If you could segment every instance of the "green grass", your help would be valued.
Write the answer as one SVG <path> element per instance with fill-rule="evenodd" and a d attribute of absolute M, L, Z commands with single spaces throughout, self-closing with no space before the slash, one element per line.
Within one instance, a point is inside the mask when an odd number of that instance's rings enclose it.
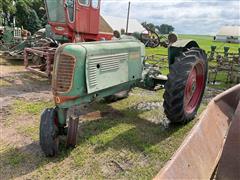
<path fill-rule="evenodd" d="M 25 154 L 22 153 L 17 150 L 16 148 L 7 146 L 7 145 L 1 142 L 0 147 L 1 162 L 0 165 L 1 169 L 5 167 L 2 166 L 11 166 L 15 167 L 19 165 L 25 161 L 26 159 L 26 158 Z"/>
<path fill-rule="evenodd" d="M 39 140 L 39 124 L 38 120 L 41 113 L 45 108 L 49 107 L 53 107 L 54 105 L 52 101 L 39 101 L 35 102 L 27 101 L 22 99 L 20 100 L 15 100 L 11 106 L 11 114 L 8 116 L 6 121 L 4 125 L 9 127 L 10 126 L 15 123 L 17 123 L 16 127 L 17 132 L 25 136 L 29 136 L 33 141 L 35 141 Z M 16 121 L 20 116 L 22 120 L 25 116 L 24 122 L 28 121 L 26 120 L 28 119 L 32 119 L 32 121 L 28 124 L 23 123 L 18 123 Z"/>
<path fill-rule="evenodd" d="M 45 109 L 48 107 L 53 107 L 54 105 L 53 101 L 52 100 L 48 101 L 35 101 L 33 102 L 22 99 L 16 99 L 11 105 L 9 108 L 9 114 L 8 114 L 3 118 L 5 119 L 3 122 L 4 126 L 9 127 L 13 125 L 14 124 L 18 123 L 17 121 L 19 121 L 18 119 L 22 120 L 25 122 L 31 119 L 31 120 L 35 122 L 36 118 L 38 120 L 40 116 L 40 115 L 43 111 Z M 19 123 L 16 127 L 18 131 L 19 132 L 30 135 L 35 141 L 36 139 L 36 135 L 35 137 L 34 132 L 37 132 L 35 125 L 31 126 L 26 126 Z"/>
<path fill-rule="evenodd" d="M 90 108 L 94 111 L 99 110 L 113 112 L 113 114 L 107 115 L 98 120 L 93 120 L 83 121 L 80 125 L 77 147 L 74 149 L 64 149 L 64 143 L 60 145 L 60 154 L 55 159 L 47 159 L 43 156 L 38 157 L 34 161 L 34 155 L 31 155 L 29 160 L 25 158 L 29 155 L 15 150 L 11 153 L 8 149 L 6 158 L 1 164 L 6 164 L 14 169 L 14 173 L 9 177 L 16 177 L 20 174 L 24 174 L 24 172 L 18 173 L 17 169 L 25 163 L 30 162 L 35 168 L 28 172 L 28 178 L 39 179 L 77 178 L 78 179 L 105 179 L 111 177 L 118 179 L 150 179 L 155 176 L 160 169 L 169 159 L 179 146 L 189 131 L 197 121 L 195 120 L 184 126 L 171 126 L 167 127 L 163 126 L 162 121 L 164 117 L 162 107 L 158 110 L 144 111 L 135 110 L 133 107 L 142 102 L 151 102 L 162 101 L 162 97 L 164 90 L 153 92 L 135 88 L 131 93 L 131 97 L 109 104 L 103 103 L 93 103 Z M 51 102 L 30 102 L 23 100 L 16 100 L 12 107 L 12 113 L 18 116 L 38 116 L 44 108 L 52 106 Z M 29 125 L 20 125 L 15 128 L 19 133 L 29 137 L 34 141 L 38 141 L 38 128 L 37 123 Z M 151 118 L 158 119 L 158 123 L 151 122 Z M 1 155 L 5 156 L 6 153 L 2 152 Z M 10 153 L 13 157 L 9 157 Z"/>
<path fill-rule="evenodd" d="M 29 137 L 34 141 L 38 141 L 39 139 L 39 123 L 35 123 L 31 125 L 21 125 L 16 128 L 16 129 L 19 133 Z"/>
<path fill-rule="evenodd" d="M 4 142 L 0 142 L 0 157 L 1 161 L 0 162 L 1 176 L 1 180 L 15 179 L 16 178 L 31 172 L 36 168 L 40 168 L 44 165 L 50 162 L 47 158 L 40 156 L 35 153 L 28 153 L 23 151 L 22 147 L 17 148 L 16 149 L 15 144 L 5 144 Z M 29 179 L 27 178 L 19 178 L 22 179 Z M 29 149 L 30 147 L 32 145 L 29 145 Z"/>
<path fill-rule="evenodd" d="M 223 51 L 223 47 L 225 46 L 230 47 L 230 48 L 229 52 L 238 53 L 238 49 L 240 46 L 239 44 L 229 43 L 217 42 L 213 41 L 213 37 L 212 36 L 202 35 L 178 35 L 178 39 L 190 39 L 194 40 L 199 44 L 200 48 L 204 49 L 207 52 L 211 50 L 211 47 L 212 45 L 217 47 L 217 51 Z M 157 48 L 146 48 L 146 55 L 158 54 L 162 54 L 167 55 L 167 48 L 159 47 Z"/>
<path fill-rule="evenodd" d="M 3 163 L 6 165 L 12 166 L 16 166 L 20 164 L 24 161 L 26 157 L 25 158 L 24 154 L 18 152 L 14 149 L 10 149 L 8 153 L 9 153 L 9 154 L 7 158 L 5 156 L 4 160 L 2 157 L 1 160 L 6 162 Z"/>
<path fill-rule="evenodd" d="M 88 165 L 92 163 L 93 160 L 97 160 L 97 166 L 101 166 L 101 161 L 106 162 L 104 161 L 115 160 L 125 171 L 117 172 L 114 177 L 119 178 L 133 178 L 140 179 L 138 178 L 150 179 L 157 173 L 160 168 L 171 156 L 180 144 L 185 135 L 192 127 L 196 121 L 193 121 L 185 126 L 179 126 L 171 127 L 166 129 L 149 121 L 138 115 L 143 112 L 133 111 L 129 113 L 130 110 L 121 110 L 124 111 L 124 117 L 117 117 L 113 119 L 109 118 L 105 118 L 100 120 L 85 124 L 83 128 L 83 134 L 80 138 L 80 142 L 76 149 L 75 148 L 71 154 L 71 156 L 74 160 L 76 166 L 87 169 Z M 126 160 L 129 161 L 129 165 L 126 165 Z M 90 170 L 87 174 L 86 179 L 90 174 Z M 121 106 L 117 109 L 123 109 Z M 100 170 L 96 169 L 95 172 Z M 123 101 L 129 101 L 128 99 Z M 154 114 L 153 110 L 151 114 Z"/>
<path fill-rule="evenodd" d="M 12 109 L 15 115 L 27 114 L 32 115 L 39 115 L 44 109 L 48 107 L 52 107 L 54 105 L 52 101 L 44 102 L 46 101 L 40 101 L 34 102 L 23 100 L 17 100 L 13 103 L 12 108 Z"/>
<path fill-rule="evenodd" d="M 225 46 L 230 48 L 229 52 L 238 53 L 238 49 L 240 46 L 239 44 L 229 43 L 219 42 L 213 41 L 213 36 L 201 35 L 179 35 L 178 38 L 181 39 L 192 39 L 196 41 L 200 46 L 203 49 L 207 52 L 211 50 L 211 47 L 212 45 L 217 47 L 216 51 L 224 51 L 223 48 Z"/>

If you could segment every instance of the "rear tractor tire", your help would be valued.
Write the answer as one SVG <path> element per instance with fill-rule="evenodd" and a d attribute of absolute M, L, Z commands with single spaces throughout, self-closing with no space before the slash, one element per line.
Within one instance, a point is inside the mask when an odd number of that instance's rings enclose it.
<path fill-rule="evenodd" d="M 176 57 L 174 63 L 170 65 L 170 71 L 168 76 L 168 80 L 165 85 L 164 99 L 163 108 L 164 106 L 164 111 L 167 117 L 171 123 L 186 123 L 194 118 L 200 105 L 204 92 L 206 84 L 208 68 L 207 59 L 206 55 L 204 51 L 198 48 L 192 48 L 187 51 L 183 52 L 180 56 Z"/>
<path fill-rule="evenodd" d="M 42 150 L 46 156 L 51 157 L 55 156 L 58 152 L 59 140 L 57 122 L 57 113 L 55 109 L 53 108 L 47 108 L 49 109 L 45 109 L 41 116 L 40 127 L 40 145 Z"/>

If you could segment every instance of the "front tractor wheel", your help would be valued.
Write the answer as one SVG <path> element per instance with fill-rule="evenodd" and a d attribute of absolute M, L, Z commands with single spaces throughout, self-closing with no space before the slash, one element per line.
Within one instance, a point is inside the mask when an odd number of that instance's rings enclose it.
<path fill-rule="evenodd" d="M 194 118 L 200 105 L 204 92 L 206 84 L 208 68 L 206 55 L 204 51 L 198 48 L 191 48 L 191 49 L 181 54 L 179 57 L 175 58 L 175 62 L 170 66 L 170 72 L 168 76 L 168 80 L 165 85 L 164 100 L 164 105 L 163 103 L 165 113 L 168 119 L 173 123 L 186 123 Z"/>
<path fill-rule="evenodd" d="M 77 138 L 78 128 L 79 120 L 78 118 L 74 118 L 70 117 L 68 124 L 67 137 L 66 146 L 69 148 L 74 148 L 76 146 L 77 142 Z"/>
<path fill-rule="evenodd" d="M 40 144 L 41 148 L 45 155 L 50 157 L 55 156 L 58 152 L 59 139 L 58 135 L 57 118 L 57 113 L 55 109 L 53 108 L 47 108 L 49 109 L 45 109 L 41 116 L 40 127 Z"/>

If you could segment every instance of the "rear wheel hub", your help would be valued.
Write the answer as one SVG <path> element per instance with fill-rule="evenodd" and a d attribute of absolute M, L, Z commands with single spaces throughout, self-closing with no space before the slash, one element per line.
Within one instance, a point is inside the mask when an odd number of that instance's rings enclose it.
<path fill-rule="evenodd" d="M 192 113 L 196 108 L 199 103 L 200 98 L 205 85 L 204 82 L 204 66 L 203 62 L 199 61 L 193 66 L 193 67 L 189 74 L 185 88 L 184 95 L 184 106 L 185 112 L 190 113 Z"/>

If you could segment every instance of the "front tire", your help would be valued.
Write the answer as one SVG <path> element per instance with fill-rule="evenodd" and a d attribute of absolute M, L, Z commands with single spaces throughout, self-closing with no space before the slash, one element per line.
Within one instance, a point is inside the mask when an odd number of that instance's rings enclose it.
<path fill-rule="evenodd" d="M 189 51 L 183 52 L 180 56 L 175 58 L 175 62 L 170 66 L 170 72 L 168 76 L 168 80 L 165 85 L 164 99 L 164 103 L 163 105 L 165 114 L 171 123 L 186 123 L 194 118 L 200 105 L 204 92 L 206 84 L 208 68 L 206 55 L 204 51 L 198 48 L 191 48 Z"/>
<path fill-rule="evenodd" d="M 40 145 L 42 150 L 46 156 L 50 157 L 55 156 L 58 152 L 59 141 L 58 132 L 58 128 L 56 124 L 57 120 L 57 113 L 55 109 L 53 108 L 49 108 L 45 109 L 41 116 L 40 127 Z"/>
<path fill-rule="evenodd" d="M 78 128 L 79 120 L 78 118 L 74 118 L 70 117 L 69 119 L 68 126 L 67 135 L 67 139 L 66 144 L 67 148 L 74 148 L 76 146 L 77 142 Z"/>

